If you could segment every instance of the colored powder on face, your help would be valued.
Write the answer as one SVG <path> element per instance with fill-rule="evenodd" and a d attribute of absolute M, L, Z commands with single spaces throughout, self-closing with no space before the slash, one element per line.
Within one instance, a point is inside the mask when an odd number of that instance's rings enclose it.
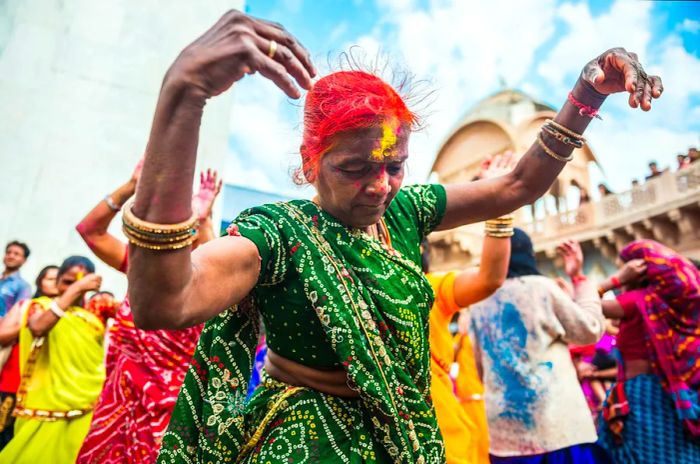
<path fill-rule="evenodd" d="M 394 120 L 386 121 L 382 124 L 382 136 L 377 147 L 372 151 L 371 156 L 373 160 L 380 160 L 392 154 L 397 141 L 397 136 L 398 122 L 395 118 Z"/>

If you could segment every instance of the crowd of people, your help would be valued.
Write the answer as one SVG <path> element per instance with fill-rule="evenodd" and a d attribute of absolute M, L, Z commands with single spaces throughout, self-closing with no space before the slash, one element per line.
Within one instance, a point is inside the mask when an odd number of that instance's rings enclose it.
<path fill-rule="evenodd" d="M 631 107 L 647 111 L 664 90 L 658 77 L 645 74 L 634 53 L 612 48 L 587 64 L 557 116 L 545 123 L 532 146 L 516 163 L 511 153 L 487 159 L 474 183 L 402 186 L 410 134 L 421 122 L 407 104 L 410 86 L 406 79 L 394 88 L 373 73 L 357 69 L 336 71 L 314 81 L 316 71 L 303 46 L 282 27 L 232 10 L 178 56 L 163 81 L 145 155 L 128 181 L 100 200 L 75 228 L 97 258 L 128 277 L 128 292 L 120 302 L 102 288 L 92 260 L 78 255 L 41 271 L 34 296 L 18 271 L 29 256 L 28 245 L 15 241 L 7 244 L 0 290 L 0 344 L 3 348 L 0 378 L 0 462 L 25 463 L 353 462 L 380 463 L 700 463 L 700 344 L 700 275 L 691 262 L 655 241 L 631 242 L 620 254 L 620 270 L 597 287 L 584 273 L 580 244 L 567 240 L 558 248 L 568 280 L 547 278 L 538 271 L 531 239 L 513 224 L 511 212 L 543 195 L 584 138 L 582 134 L 609 94 L 627 91 Z M 197 193 L 193 188 L 199 126 L 206 100 L 228 89 L 237 79 L 258 71 L 295 99 L 306 89 L 300 175 L 316 189 L 315 198 L 257 206 L 240 214 L 223 237 L 215 238 L 210 211 L 221 186 L 215 171 L 202 172 Z M 430 273 L 430 232 L 486 221 L 480 266 L 448 273 Z M 599 344 L 606 330 L 619 357 L 611 363 Z M 120 211 L 126 243 L 109 233 L 108 227 Z M 460 332 L 451 335 L 448 324 L 457 316 Z M 600 299 L 610 289 L 619 292 L 614 299 Z M 615 378 L 598 375 L 613 367 Z"/>
<path fill-rule="evenodd" d="M 696 161 L 700 158 L 700 153 L 696 147 L 689 147 L 686 153 L 680 153 L 676 156 L 677 162 L 676 170 L 678 171 L 689 168 Z M 669 171 L 670 168 L 660 169 L 657 161 L 648 162 L 649 172 L 645 177 L 645 182 L 660 176 Z M 592 199 L 586 187 L 581 185 L 575 179 L 571 181 L 571 185 L 577 188 L 579 192 L 579 205 L 590 203 Z M 615 194 L 606 183 L 599 183 L 597 186 L 599 197 L 601 199 Z M 637 189 L 641 186 L 638 179 L 631 180 L 631 187 L 633 190 L 634 197 Z"/>

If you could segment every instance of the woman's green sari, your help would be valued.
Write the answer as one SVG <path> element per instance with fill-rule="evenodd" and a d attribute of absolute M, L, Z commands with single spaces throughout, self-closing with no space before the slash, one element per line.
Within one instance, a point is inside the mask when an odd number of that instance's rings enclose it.
<path fill-rule="evenodd" d="M 159 462 L 311 463 L 315 462 L 380 463 L 435 463 L 444 461 L 444 450 L 429 393 L 430 375 L 428 336 L 428 316 L 433 300 L 432 290 L 420 268 L 419 242 L 441 221 L 445 206 L 445 192 L 441 186 L 411 186 L 400 190 L 384 217 L 392 242 L 392 249 L 363 233 L 345 228 L 312 202 L 300 201 L 263 206 L 243 213 L 236 221 L 240 233 L 255 242 L 263 260 L 260 280 L 254 291 L 242 304 L 230 309 L 208 323 L 204 329 L 162 445 Z M 288 386 L 266 377 L 248 404 L 245 399 L 258 333 L 258 314 L 263 315 L 271 348 L 279 354 L 315 367 L 328 363 L 319 359 L 329 352 L 347 370 L 351 388 L 359 392 L 359 399 L 343 399 L 305 388 Z"/>

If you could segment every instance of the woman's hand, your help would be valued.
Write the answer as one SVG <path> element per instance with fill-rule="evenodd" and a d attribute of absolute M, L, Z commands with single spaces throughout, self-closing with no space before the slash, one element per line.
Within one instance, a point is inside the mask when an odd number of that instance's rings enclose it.
<path fill-rule="evenodd" d="M 634 259 L 636 260 L 631 260 L 625 263 L 622 268 L 619 269 L 617 273 L 617 277 L 621 285 L 626 285 L 630 283 L 635 282 L 646 273 L 647 267 L 646 262 L 642 259 Z"/>
<path fill-rule="evenodd" d="M 197 212 L 199 219 L 202 220 L 210 217 L 212 213 L 213 205 L 222 187 L 222 180 L 218 180 L 218 174 L 216 170 L 207 169 L 207 172 L 200 172 L 200 187 L 198 192 L 194 195 L 192 200 L 193 204 L 193 210 Z"/>
<path fill-rule="evenodd" d="M 247 74 L 258 72 L 272 81 L 291 98 L 299 98 L 301 94 L 293 80 L 302 88 L 309 89 L 311 85 L 311 78 L 317 75 L 308 53 L 291 34 L 286 31 L 281 25 L 248 16 L 239 11 L 232 10 L 224 14 L 216 24 L 182 51 L 168 72 L 166 79 L 173 79 L 195 89 L 202 97 L 207 98 L 221 94 Z"/>
<path fill-rule="evenodd" d="M 636 53 L 628 52 L 623 48 L 612 48 L 587 64 L 582 71 L 581 78 L 588 83 L 599 93 L 605 95 L 626 91 L 630 94 L 629 99 L 630 106 L 634 108 L 640 107 L 645 111 L 650 111 L 652 98 L 659 98 L 664 90 L 660 77 L 647 75 L 639 61 Z"/>
<path fill-rule="evenodd" d="M 99 274 L 92 273 L 88 274 L 81 279 L 74 282 L 71 286 L 75 289 L 77 293 L 83 294 L 89 291 L 97 291 L 100 289 L 102 282 L 102 278 Z"/>
<path fill-rule="evenodd" d="M 480 179 L 488 179 L 502 176 L 512 171 L 515 167 L 517 163 L 517 156 L 510 150 L 500 154 L 489 156 L 483 160 L 480 166 L 480 170 L 477 176 Z"/>
<path fill-rule="evenodd" d="M 564 260 L 564 270 L 567 275 L 572 278 L 582 275 L 583 259 L 583 255 L 579 242 L 572 240 L 565 241 L 557 247 L 557 251 Z"/>

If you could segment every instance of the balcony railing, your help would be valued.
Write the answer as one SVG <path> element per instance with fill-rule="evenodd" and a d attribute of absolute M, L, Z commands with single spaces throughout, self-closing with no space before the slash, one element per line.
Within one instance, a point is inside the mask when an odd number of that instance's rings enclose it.
<path fill-rule="evenodd" d="M 556 240 L 591 229 L 609 229 L 632 223 L 649 216 L 661 214 L 664 210 L 682 207 L 700 200 L 700 163 L 695 163 L 689 167 L 675 172 L 667 172 L 628 191 L 603 197 L 600 201 L 593 203 L 585 203 L 577 209 L 558 213 L 535 219 L 525 227 L 536 241 L 547 241 Z"/>

